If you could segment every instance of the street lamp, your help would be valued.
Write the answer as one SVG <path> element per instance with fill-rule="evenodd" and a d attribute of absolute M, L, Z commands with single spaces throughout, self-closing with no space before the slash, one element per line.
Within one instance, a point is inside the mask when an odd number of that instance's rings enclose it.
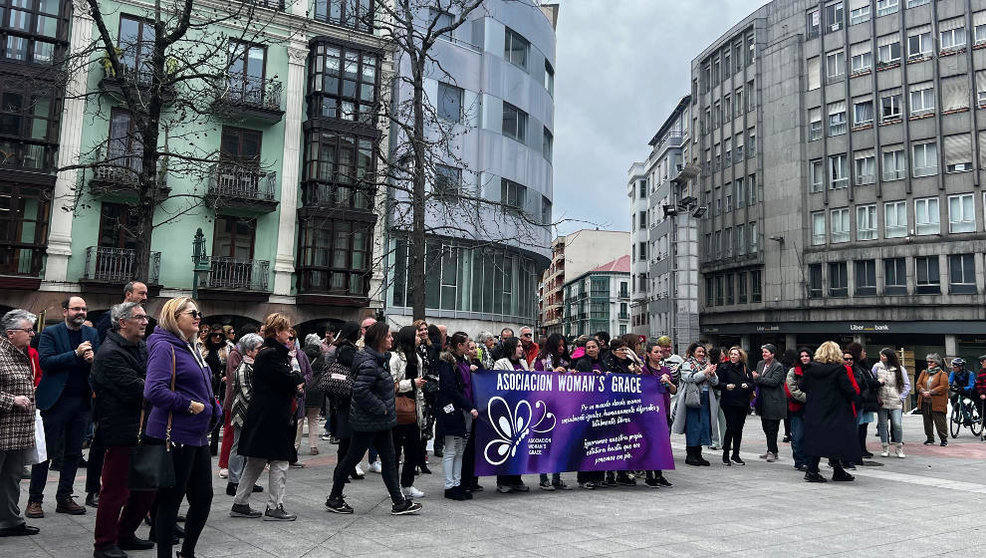
<path fill-rule="evenodd" d="M 193 240 L 193 250 L 192 254 L 193 270 L 192 298 L 198 300 L 198 290 L 201 279 L 203 273 L 209 271 L 209 264 L 205 246 L 206 239 L 201 228 L 198 228 Z"/>

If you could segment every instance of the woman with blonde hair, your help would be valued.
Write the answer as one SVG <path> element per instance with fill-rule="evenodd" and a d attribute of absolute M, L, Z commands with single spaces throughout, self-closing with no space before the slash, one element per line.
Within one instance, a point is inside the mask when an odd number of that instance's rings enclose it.
<path fill-rule="evenodd" d="M 203 314 L 199 311 L 194 300 L 188 297 L 177 297 L 166 301 L 162 307 L 155 330 L 147 339 L 148 359 L 144 398 L 151 406 L 145 431 L 147 443 L 170 444 L 175 474 L 175 486 L 158 490 L 154 528 L 158 558 L 170 558 L 179 506 L 183 498 L 187 498 L 189 506 L 186 516 L 185 535 L 179 557 L 193 557 L 198 539 L 207 521 L 213 496 L 211 472 L 211 458 L 207 437 L 212 428 L 222 420 L 222 411 L 213 394 L 210 370 L 199 351 L 194 348 Z"/>
<path fill-rule="evenodd" d="M 723 444 L 722 464 L 729 466 L 734 462 L 739 465 L 746 465 L 739 455 L 742 439 L 742 435 L 752 392 L 754 388 L 754 381 L 747 363 L 747 356 L 744 350 L 738 346 L 733 346 L 728 351 L 728 361 L 718 365 L 716 371 L 719 381 L 716 388 L 720 393 L 720 406 L 726 419 L 726 426 Z"/>
<path fill-rule="evenodd" d="M 804 410 L 804 453 L 807 457 L 807 470 L 804 479 L 809 482 L 827 482 L 819 473 L 820 457 L 828 457 L 834 470 L 832 481 L 851 481 L 855 478 L 844 470 L 843 462 L 853 463 L 859 460 L 861 451 L 858 443 L 856 420 L 857 411 L 856 402 L 861 391 L 850 368 L 844 364 L 842 350 L 836 342 L 826 341 L 816 350 L 813 361 L 804 365 L 800 388 L 806 395 Z"/>

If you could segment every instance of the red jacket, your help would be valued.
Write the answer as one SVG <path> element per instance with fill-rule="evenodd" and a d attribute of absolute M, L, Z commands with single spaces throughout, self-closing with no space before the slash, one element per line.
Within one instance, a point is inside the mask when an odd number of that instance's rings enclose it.
<path fill-rule="evenodd" d="M 37 387 L 41 380 L 42 376 L 42 370 L 40 364 L 39 353 L 35 348 L 28 346 L 28 355 L 32 365 L 32 369 L 34 373 L 34 386 Z"/>
<path fill-rule="evenodd" d="M 538 344 L 532 341 L 529 346 L 529 347 L 525 349 L 525 355 L 528 365 L 532 367 L 534 362 L 539 354 L 540 350 Z"/>
<path fill-rule="evenodd" d="M 986 368 L 982 368 L 977 374 L 975 383 L 974 388 L 974 393 L 977 395 L 986 395 Z"/>

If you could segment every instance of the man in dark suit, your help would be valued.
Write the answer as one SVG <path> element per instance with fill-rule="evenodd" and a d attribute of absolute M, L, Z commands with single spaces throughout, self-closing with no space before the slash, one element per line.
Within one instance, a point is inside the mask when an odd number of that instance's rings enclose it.
<path fill-rule="evenodd" d="M 91 364 L 99 344 L 97 330 L 84 325 L 87 315 L 86 302 L 80 297 L 71 297 L 62 303 L 64 322 L 44 329 L 38 346 L 42 369 L 44 373 L 36 392 L 37 407 L 42 411 L 46 440 L 64 439 L 64 455 L 56 496 L 56 512 L 77 515 L 86 514 L 86 509 L 73 500 L 72 493 L 77 469 L 82 453 L 82 442 L 91 418 L 90 404 L 91 394 L 89 379 Z M 49 460 L 33 466 L 28 505 L 25 515 L 31 518 L 40 518 L 44 516 L 41 504 L 49 469 Z"/>
<path fill-rule="evenodd" d="M 124 287 L 124 303 L 131 302 L 136 302 L 140 304 L 145 304 L 148 297 L 148 287 L 144 283 L 137 281 L 130 281 Z M 112 329 L 111 324 L 111 310 L 106 310 L 95 324 L 100 344 L 105 339 L 108 332 Z"/>

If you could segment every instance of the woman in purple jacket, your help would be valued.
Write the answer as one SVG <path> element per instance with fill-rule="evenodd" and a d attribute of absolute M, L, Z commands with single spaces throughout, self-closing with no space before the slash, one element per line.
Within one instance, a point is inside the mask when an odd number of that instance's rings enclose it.
<path fill-rule="evenodd" d="M 208 435 L 213 426 L 222 421 L 222 411 L 213 393 L 210 370 L 197 350 L 193 348 L 202 316 L 193 300 L 186 296 L 169 299 L 162 307 L 155 330 L 147 339 L 148 358 L 144 397 L 151 406 L 145 433 L 150 443 L 170 443 L 175 473 L 175 487 L 158 490 L 157 508 L 154 527 L 158 558 L 170 558 L 173 538 L 179 506 L 184 495 L 189 501 L 185 530 L 186 534 L 179 557 L 190 558 L 194 556 L 196 544 L 208 517 L 213 496 Z M 175 388 L 171 389 L 172 370 L 175 375 Z M 169 416 L 172 424 L 168 429 Z"/>

